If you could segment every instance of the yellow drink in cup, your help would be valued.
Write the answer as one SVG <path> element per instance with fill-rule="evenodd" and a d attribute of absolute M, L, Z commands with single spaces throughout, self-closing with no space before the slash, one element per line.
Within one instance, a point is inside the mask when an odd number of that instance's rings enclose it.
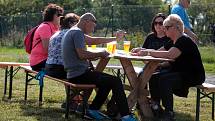
<path fill-rule="evenodd" d="M 107 52 L 112 53 L 113 48 L 113 44 L 110 42 L 111 43 L 107 43 Z"/>
<path fill-rule="evenodd" d="M 124 51 L 125 53 L 129 53 L 130 45 L 130 41 L 124 41 Z"/>
<path fill-rule="evenodd" d="M 113 43 L 112 55 L 113 54 L 116 52 L 116 43 L 117 45 L 116 41 L 111 42 Z"/>
<path fill-rule="evenodd" d="M 116 49 L 116 41 L 111 42 L 107 43 L 107 51 L 112 54 L 115 53 Z"/>
<path fill-rule="evenodd" d="M 96 45 L 91 45 L 92 50 L 93 49 L 96 49 Z"/>

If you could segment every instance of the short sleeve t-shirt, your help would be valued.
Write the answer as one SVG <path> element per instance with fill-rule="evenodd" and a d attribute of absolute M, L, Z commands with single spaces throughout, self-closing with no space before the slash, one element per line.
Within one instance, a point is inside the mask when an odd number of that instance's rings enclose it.
<path fill-rule="evenodd" d="M 37 43 L 38 43 L 35 47 L 32 48 L 32 49 L 29 60 L 30 61 L 30 65 L 33 66 L 38 64 L 43 61 L 47 59 L 48 55 L 48 54 L 44 49 L 42 43 L 43 42 L 39 42 L 39 44 L 38 41 L 41 41 L 41 39 L 47 39 L 51 38 L 51 37 L 55 32 L 59 30 L 59 28 L 54 25 L 54 24 L 50 22 L 45 22 L 47 23 L 42 23 L 37 29 L 35 32 L 33 40 L 33 46 Z M 48 39 L 47 41 L 49 41 Z"/>
<path fill-rule="evenodd" d="M 80 28 L 76 27 L 72 27 L 71 29 L 66 32 L 62 40 L 62 54 L 64 67 L 67 72 L 67 77 L 68 79 L 73 78 L 79 76 L 84 73 L 88 69 L 89 65 L 88 61 L 86 60 L 82 60 L 79 58 L 77 53 L 76 50 L 78 48 L 86 49 L 85 42 L 84 34 L 82 30 Z"/>
<path fill-rule="evenodd" d="M 164 46 L 165 44 L 166 43 L 171 40 L 169 38 L 165 36 L 161 38 L 158 38 L 157 35 L 156 37 L 154 33 L 150 33 L 152 34 L 149 34 L 146 38 L 142 47 L 142 48 L 153 49 L 157 50 L 158 49 Z"/>
<path fill-rule="evenodd" d="M 175 72 L 180 72 L 182 75 L 186 84 L 186 85 L 191 86 L 202 84 L 205 80 L 205 73 L 201 58 L 197 45 L 188 37 L 189 36 L 184 35 L 177 40 L 175 44 L 169 43 L 164 46 L 165 49 L 168 50 L 172 47 L 178 48 L 181 52 L 181 55 L 177 58 L 176 58 L 174 62 L 170 63 L 172 64 L 172 71 Z"/>
<path fill-rule="evenodd" d="M 173 6 L 171 10 L 171 14 L 175 14 L 179 15 L 183 22 L 185 27 L 190 30 L 192 29 L 191 24 L 190 24 L 188 15 L 186 11 L 180 4 L 177 4 Z"/>

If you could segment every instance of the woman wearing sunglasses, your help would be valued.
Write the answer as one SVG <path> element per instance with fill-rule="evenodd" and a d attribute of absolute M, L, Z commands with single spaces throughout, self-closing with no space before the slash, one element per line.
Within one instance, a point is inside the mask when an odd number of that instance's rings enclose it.
<path fill-rule="evenodd" d="M 52 35 L 59 30 L 60 24 L 60 18 L 63 14 L 64 11 L 63 8 L 55 4 L 50 4 L 46 6 L 43 12 L 43 21 L 39 26 L 35 32 L 34 34 L 32 48 L 31 53 L 29 59 L 30 65 L 34 71 L 39 71 L 46 66 L 45 65 L 48 55 L 48 50 L 49 40 Z"/>
<path fill-rule="evenodd" d="M 159 13 L 157 14 L 156 14 L 152 20 L 151 27 L 151 31 L 153 31 L 149 34 L 147 36 L 142 47 L 142 48 L 138 48 L 133 48 L 131 52 L 137 52 L 141 50 L 143 47 L 144 48 L 149 49 L 154 49 L 156 50 L 163 46 L 165 46 L 163 45 L 169 41 L 169 40 L 168 36 L 167 38 L 164 31 L 163 22 L 166 17 L 163 13 Z"/>

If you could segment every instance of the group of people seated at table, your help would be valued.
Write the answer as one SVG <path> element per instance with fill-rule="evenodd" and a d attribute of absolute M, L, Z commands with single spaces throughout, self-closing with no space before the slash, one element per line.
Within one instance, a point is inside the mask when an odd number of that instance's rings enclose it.
<path fill-rule="evenodd" d="M 30 57 L 30 64 L 33 70 L 39 71 L 44 67 L 47 74 L 56 78 L 64 79 L 68 79 L 68 81 L 77 84 L 95 84 L 98 89 L 95 97 L 87 110 L 87 115 L 97 120 L 109 119 L 110 118 L 99 111 L 102 105 L 103 105 L 109 94 L 112 90 L 112 96 L 116 102 L 119 112 L 122 121 L 136 121 L 136 120 L 129 110 L 127 99 L 123 87 L 122 81 L 117 77 L 106 73 L 93 70 L 90 66 L 89 60 L 108 57 L 109 55 L 108 51 L 96 52 L 91 52 L 87 50 L 86 45 L 94 45 L 107 43 L 115 40 L 121 37 L 93 37 L 88 35 L 93 32 L 97 22 L 96 17 L 91 13 L 86 13 L 79 17 L 79 16 L 73 13 L 69 13 L 63 16 L 63 8 L 55 4 L 49 4 L 45 9 L 43 15 L 43 21 L 49 23 L 47 24 L 42 23 L 35 33 L 34 42 L 35 46 L 32 50 Z M 161 118 L 166 121 L 174 121 L 173 102 L 173 94 L 187 98 L 189 86 L 190 87 L 204 83 L 205 77 L 205 73 L 200 54 L 197 46 L 188 35 L 184 34 L 184 26 L 183 22 L 179 16 L 175 14 L 172 14 L 166 17 L 163 13 L 157 13 L 153 19 L 151 25 L 151 33 L 146 38 L 142 47 L 138 48 L 134 48 L 130 51 L 132 56 L 151 56 L 155 57 L 172 59 L 175 61 L 160 63 L 158 67 L 160 73 L 153 74 L 149 82 L 149 86 L 151 98 L 151 108 L 155 117 Z M 42 40 L 37 44 L 38 37 Z M 162 100 L 162 107 L 160 103 Z"/>

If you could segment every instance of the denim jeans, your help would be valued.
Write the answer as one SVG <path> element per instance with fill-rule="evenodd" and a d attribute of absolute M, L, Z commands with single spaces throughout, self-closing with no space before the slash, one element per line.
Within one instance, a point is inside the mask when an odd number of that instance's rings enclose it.
<path fill-rule="evenodd" d="M 97 93 L 92 103 L 89 108 L 92 110 L 99 110 L 100 108 L 107 98 L 108 95 L 111 90 L 112 90 L 113 97 L 115 100 L 120 112 L 121 116 L 129 115 L 129 110 L 127 100 L 123 87 L 121 80 L 117 77 L 104 73 L 96 71 L 91 70 L 87 70 L 85 73 L 77 77 L 69 79 L 70 82 L 77 84 L 95 84 L 98 89 Z"/>

